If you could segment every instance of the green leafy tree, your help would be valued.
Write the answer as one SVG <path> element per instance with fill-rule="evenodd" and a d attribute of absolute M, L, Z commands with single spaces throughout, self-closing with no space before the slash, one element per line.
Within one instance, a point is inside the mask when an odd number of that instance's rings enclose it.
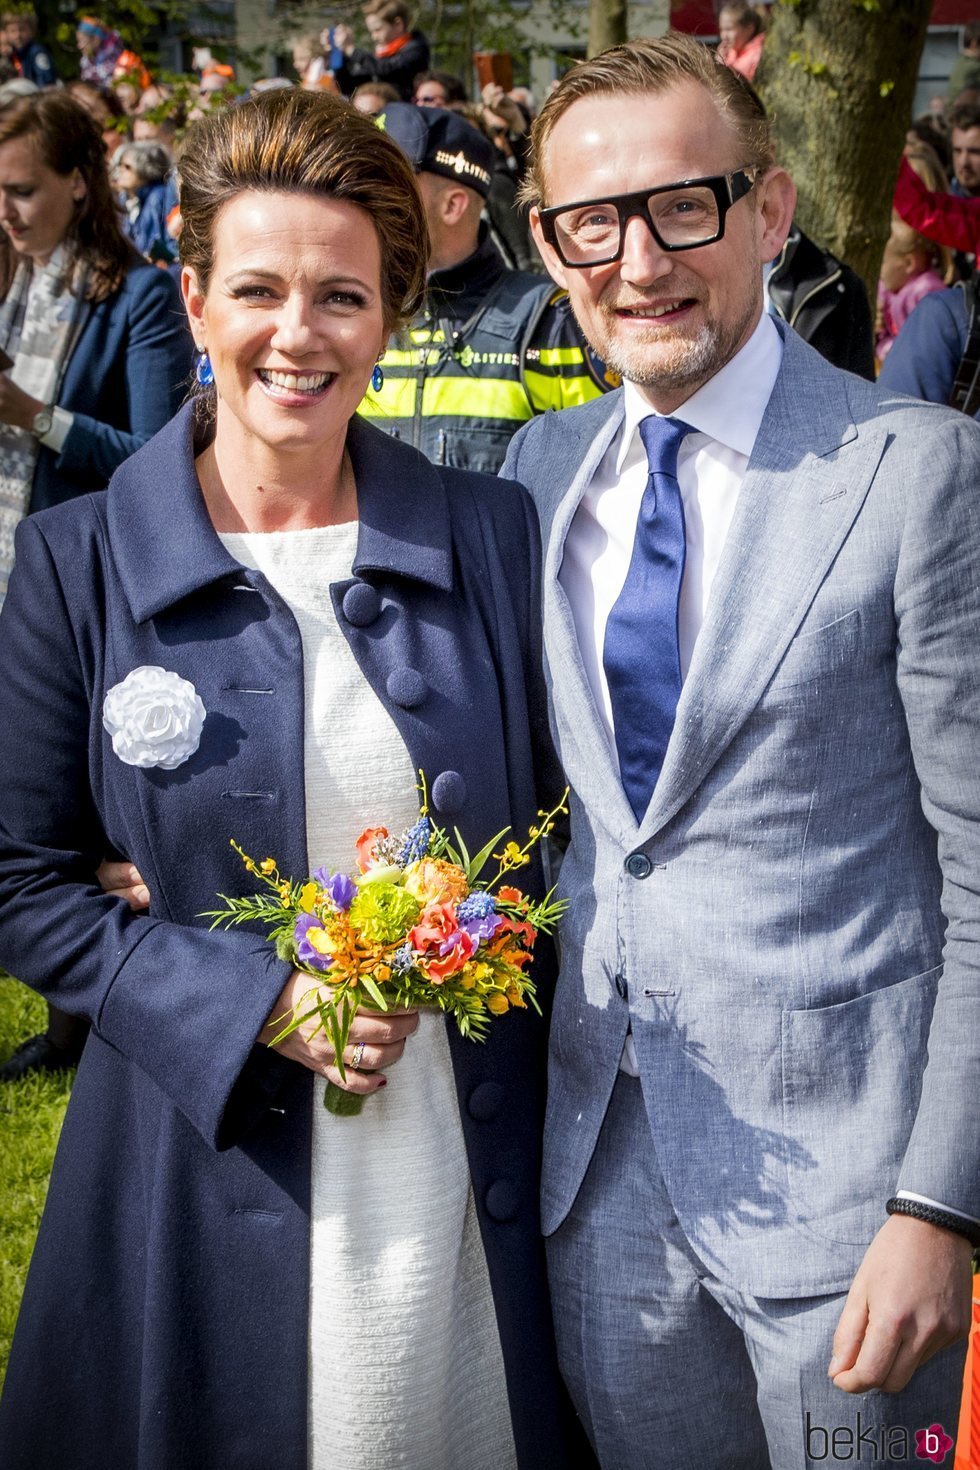
<path fill-rule="evenodd" d="M 846 261 L 862 276 L 872 297 L 889 228 L 893 189 L 914 96 L 918 68 L 932 6 L 929 0 L 781 0 L 775 4 L 756 83 L 774 122 L 780 163 L 789 170 L 800 194 L 796 218 L 805 232 Z"/>

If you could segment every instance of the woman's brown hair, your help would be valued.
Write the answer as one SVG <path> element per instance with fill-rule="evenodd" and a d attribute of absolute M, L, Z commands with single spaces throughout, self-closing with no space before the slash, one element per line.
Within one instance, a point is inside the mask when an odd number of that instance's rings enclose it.
<path fill-rule="evenodd" d="M 14 139 L 34 137 L 42 163 L 63 178 L 77 169 L 86 185 L 86 193 L 79 202 L 64 240 L 73 290 L 79 281 L 82 266 L 88 269 L 85 297 L 95 303 L 104 300 L 119 288 L 128 270 L 139 257 L 123 232 L 110 185 L 101 132 L 87 111 L 62 89 L 45 89 L 31 96 L 18 99 L 0 110 L 0 145 Z M 7 294 L 20 259 L 5 235 L 0 238 L 0 299 Z"/>
<path fill-rule="evenodd" d="M 424 293 L 429 243 L 424 211 L 413 172 L 404 154 L 369 118 L 338 97 L 318 92 L 293 89 L 270 91 L 202 118 L 189 129 L 180 157 L 181 261 L 195 270 L 201 289 L 206 293 L 212 265 L 215 221 L 223 205 L 245 190 L 310 194 L 355 203 L 370 215 L 377 231 L 381 253 L 381 292 L 387 331 L 393 331 L 416 311 Z"/>

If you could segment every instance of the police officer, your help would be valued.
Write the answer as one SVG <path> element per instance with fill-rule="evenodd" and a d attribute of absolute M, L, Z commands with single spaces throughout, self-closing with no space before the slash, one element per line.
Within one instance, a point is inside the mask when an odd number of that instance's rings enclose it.
<path fill-rule="evenodd" d="M 543 277 L 505 267 L 480 216 L 490 187 L 495 150 L 489 140 L 465 119 L 451 111 L 391 103 L 378 122 L 403 149 L 417 171 L 431 238 L 430 272 L 424 309 L 406 330 L 392 337 L 382 361 L 383 386 L 369 391 L 359 411 L 382 429 L 413 444 L 436 463 L 489 472 L 500 469 L 511 435 L 536 413 L 581 403 L 618 384 L 588 352 L 563 293 Z"/>

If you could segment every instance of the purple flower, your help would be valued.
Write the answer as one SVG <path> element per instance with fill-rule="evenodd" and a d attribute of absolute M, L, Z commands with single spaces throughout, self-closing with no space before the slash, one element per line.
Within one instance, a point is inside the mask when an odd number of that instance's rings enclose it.
<path fill-rule="evenodd" d="M 467 933 L 478 943 L 492 938 L 497 931 L 503 921 L 502 916 L 492 913 L 484 917 L 475 917 L 460 922 L 460 928 Z"/>
<path fill-rule="evenodd" d="M 294 927 L 294 936 L 296 944 L 297 959 L 303 964 L 319 970 L 327 970 L 332 962 L 332 957 L 328 954 L 321 954 L 310 942 L 307 936 L 311 929 L 322 929 L 322 923 L 314 914 L 302 913 L 297 917 Z"/>
<path fill-rule="evenodd" d="M 457 911 L 457 918 L 461 929 L 465 930 L 475 941 L 481 942 L 492 938 L 502 922 L 501 917 L 497 914 L 494 897 L 484 890 L 476 890 L 459 904 Z"/>
<path fill-rule="evenodd" d="M 338 911 L 346 912 L 349 908 L 357 891 L 356 886 L 348 876 L 342 873 L 331 874 L 323 867 L 314 870 L 312 877 L 326 892 Z"/>

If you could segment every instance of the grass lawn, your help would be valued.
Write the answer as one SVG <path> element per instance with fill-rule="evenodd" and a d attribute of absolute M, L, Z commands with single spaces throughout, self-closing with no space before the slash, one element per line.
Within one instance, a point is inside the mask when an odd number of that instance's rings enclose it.
<path fill-rule="evenodd" d="M 5 1373 L 11 1338 L 46 1191 L 48 1178 L 74 1073 L 33 1074 L 16 1083 L 0 1084 L 0 1383 Z M 5 1061 L 19 1042 L 45 1028 L 46 1009 L 40 998 L 0 972 L 0 1062 Z"/>

